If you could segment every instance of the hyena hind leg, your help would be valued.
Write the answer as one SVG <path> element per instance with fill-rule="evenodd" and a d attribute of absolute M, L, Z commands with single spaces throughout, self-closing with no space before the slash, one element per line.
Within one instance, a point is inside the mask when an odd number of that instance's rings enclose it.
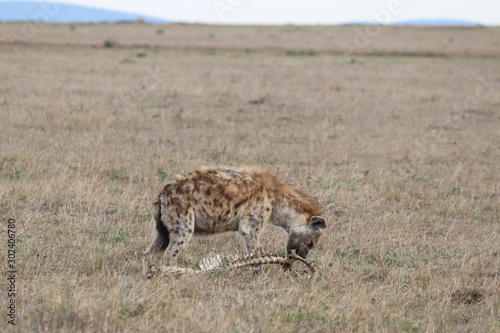
<path fill-rule="evenodd" d="M 178 209 L 171 215 L 176 217 L 177 223 L 173 229 L 170 233 L 170 241 L 163 257 L 163 265 L 167 266 L 171 264 L 176 257 L 181 251 L 189 242 L 194 232 L 195 221 L 195 217 L 193 209 L 184 210 Z"/>
<path fill-rule="evenodd" d="M 148 273 L 150 266 L 151 258 L 153 257 L 160 252 L 164 251 L 167 247 L 169 243 L 169 239 L 165 239 L 165 236 L 164 236 L 157 232 L 155 237 L 154 239 L 148 248 L 144 253 L 143 251 L 143 273 L 146 274 Z"/>
<path fill-rule="evenodd" d="M 191 238 L 193 233 L 193 229 L 192 228 L 188 230 L 180 230 L 174 233 L 170 233 L 170 242 L 163 256 L 163 265 L 168 266 L 173 263 L 176 257 L 189 242 Z"/>

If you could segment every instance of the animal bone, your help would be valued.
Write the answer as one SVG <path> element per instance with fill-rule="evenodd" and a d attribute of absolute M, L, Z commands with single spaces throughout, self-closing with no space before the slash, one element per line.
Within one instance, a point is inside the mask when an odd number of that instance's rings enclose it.
<path fill-rule="evenodd" d="M 257 265 L 272 264 L 291 265 L 294 261 L 299 261 L 306 265 L 311 272 L 313 274 L 320 265 L 302 258 L 294 252 L 286 255 L 272 254 L 271 253 L 258 255 L 254 254 L 251 254 L 238 257 L 239 256 L 221 257 L 219 254 L 209 258 L 202 259 L 199 264 L 200 269 L 194 269 L 171 266 L 158 267 L 152 264 L 147 274 L 148 279 L 160 275 L 172 275 L 176 276 L 183 275 L 193 275 L 212 272 L 222 269 L 227 270 L 233 270 L 239 268 Z"/>

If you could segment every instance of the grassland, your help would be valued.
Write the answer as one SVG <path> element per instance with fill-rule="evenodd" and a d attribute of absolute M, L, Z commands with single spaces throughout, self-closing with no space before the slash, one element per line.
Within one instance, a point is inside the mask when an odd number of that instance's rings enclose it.
<path fill-rule="evenodd" d="M 17 227 L 17 326 L 6 324 L 7 280 L 2 278 L 0 331 L 35 332 L 326 332 L 330 331 L 433 332 L 500 332 L 500 28 L 385 28 L 364 47 L 355 48 L 345 57 L 339 43 L 355 44 L 356 27 L 238 27 L 122 25 L 42 25 L 28 35 L 24 24 L 0 24 L 0 217 L 2 221 L 0 256 L 5 272 L 7 256 L 7 220 L 14 217 Z M 270 266 L 258 279 L 245 270 L 203 276 L 169 277 L 147 281 L 140 273 L 140 255 L 150 242 L 152 202 L 163 183 L 202 164 L 257 164 L 266 166 L 292 184 L 319 198 L 329 222 L 327 232 L 310 257 L 323 266 L 315 277 L 307 281 Z M 196 238 L 177 263 L 191 268 L 209 253 L 238 253 L 244 249 L 239 239 L 230 234 L 211 238 Z M 284 232 L 268 227 L 261 242 L 268 251 L 284 250 L 286 239 Z"/>

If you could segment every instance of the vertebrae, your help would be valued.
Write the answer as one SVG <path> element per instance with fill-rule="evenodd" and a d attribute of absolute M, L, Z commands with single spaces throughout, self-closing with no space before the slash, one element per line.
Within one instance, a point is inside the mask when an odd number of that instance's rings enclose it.
<path fill-rule="evenodd" d="M 161 268 L 152 265 L 147 273 L 147 277 L 150 278 L 160 275 L 193 275 L 197 274 L 221 271 L 228 271 L 243 267 L 268 264 L 280 264 L 285 267 L 290 266 L 294 261 L 299 261 L 306 265 L 313 274 L 318 266 L 318 265 L 303 258 L 293 253 L 286 255 L 273 254 L 269 253 L 260 255 L 252 254 L 241 256 L 237 256 L 221 257 L 220 255 L 216 255 L 209 258 L 202 259 L 199 265 L 200 269 L 194 269 L 171 266 L 165 266 Z"/>

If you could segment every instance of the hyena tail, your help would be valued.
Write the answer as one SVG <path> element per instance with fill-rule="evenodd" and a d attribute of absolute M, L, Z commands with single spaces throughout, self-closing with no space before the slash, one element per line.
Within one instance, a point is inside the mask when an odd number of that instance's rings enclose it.
<path fill-rule="evenodd" d="M 157 251 L 161 251 L 165 250 L 168 246 L 170 241 L 170 233 L 167 228 L 162 221 L 162 214 L 161 209 L 163 202 L 163 198 L 160 196 L 159 200 L 154 203 L 155 209 L 155 214 L 154 216 L 156 223 L 157 234 L 156 239 L 156 245 Z"/>

